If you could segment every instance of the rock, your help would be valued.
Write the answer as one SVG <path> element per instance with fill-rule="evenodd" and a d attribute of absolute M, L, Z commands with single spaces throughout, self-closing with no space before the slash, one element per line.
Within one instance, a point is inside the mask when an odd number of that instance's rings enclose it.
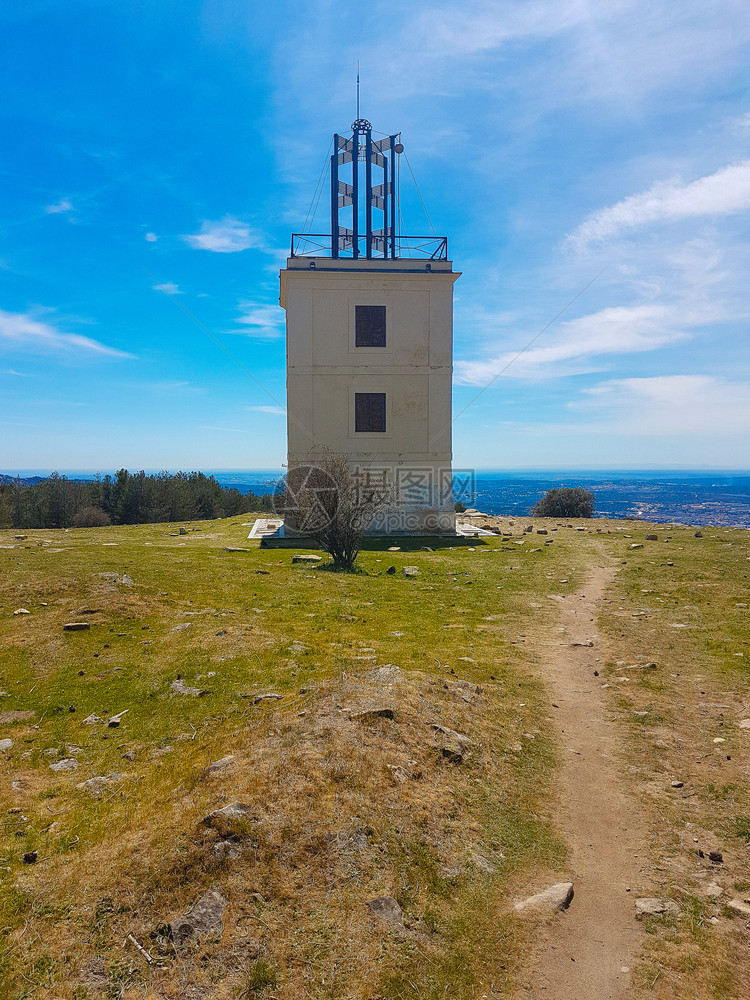
<path fill-rule="evenodd" d="M 645 540 L 650 541 L 657 541 L 658 539 L 658 535 L 656 534 L 648 534 L 645 536 Z"/>
<path fill-rule="evenodd" d="M 171 627 L 170 631 L 174 632 L 179 631 L 186 631 L 192 627 L 192 623 L 182 623 Z"/>
<path fill-rule="evenodd" d="M 131 762 L 135 760 L 135 752 L 131 750 L 125 752 L 122 756 L 122 758 Z"/>
<path fill-rule="evenodd" d="M 217 860 L 234 860 L 238 858 L 241 852 L 240 846 L 236 842 L 228 840 L 222 840 L 214 845 L 212 852 Z"/>
<path fill-rule="evenodd" d="M 5 738 L 0 740 L 0 751 L 7 752 L 11 750 L 13 746 L 13 740 L 9 738 Z"/>
<path fill-rule="evenodd" d="M 235 801 L 220 809 L 213 811 L 204 818 L 203 823 L 216 831 L 223 837 L 240 835 L 246 828 L 248 822 L 253 819 L 250 804 Z"/>
<path fill-rule="evenodd" d="M 259 694 L 254 697 L 254 704 L 258 704 L 263 701 L 282 700 L 283 696 L 280 694 L 272 692 L 265 693 Z"/>
<path fill-rule="evenodd" d="M 50 767 L 53 771 L 57 771 L 74 770 L 78 768 L 78 762 L 75 758 L 67 757 L 59 760 L 51 764 Z"/>
<path fill-rule="evenodd" d="M 569 882 L 555 884 L 542 892 L 533 895 L 525 900 L 515 904 L 514 909 L 518 912 L 523 912 L 529 910 L 546 910 L 552 912 L 567 909 L 574 896 L 573 883 Z"/>
<path fill-rule="evenodd" d="M 645 916 L 666 914 L 677 915 L 679 912 L 679 908 L 674 902 L 651 897 L 644 897 L 635 900 L 636 914 L 636 918 L 641 920 Z"/>
<path fill-rule="evenodd" d="M 396 567 L 392 565 L 388 567 L 385 571 L 387 575 L 395 575 L 396 571 Z"/>
<path fill-rule="evenodd" d="M 105 722 L 105 720 L 95 713 L 92 713 L 83 720 L 83 724 L 92 725 L 103 725 Z"/>
<path fill-rule="evenodd" d="M 408 578 L 413 578 L 419 576 L 420 572 L 419 568 L 415 566 L 403 566 L 402 569 L 402 576 Z"/>
<path fill-rule="evenodd" d="M 744 719 L 739 722 L 739 728 L 745 730 L 750 730 L 750 718 Z"/>
<path fill-rule="evenodd" d="M 433 724 L 432 728 L 436 733 L 437 741 L 436 748 L 444 758 L 451 763 L 460 764 L 470 755 L 469 748 L 472 741 L 468 736 L 438 724 Z"/>
<path fill-rule="evenodd" d="M 694 537 L 697 538 L 702 538 L 703 536 L 702 532 L 701 531 L 697 531 L 694 533 Z"/>
<path fill-rule="evenodd" d="M 24 608 L 19 608 L 15 610 L 14 609 L 13 615 L 17 616 L 22 615 L 29 615 L 30 611 Z"/>
<path fill-rule="evenodd" d="M 367 675 L 368 679 L 375 684 L 387 685 L 395 683 L 400 683 L 404 681 L 404 674 L 398 667 L 392 664 L 386 664 L 371 671 Z"/>
<path fill-rule="evenodd" d="M 395 717 L 394 709 L 390 707 L 379 706 L 373 708 L 367 709 L 351 715 L 350 718 L 355 721 L 373 721 L 378 718 L 393 720 Z"/>
<path fill-rule="evenodd" d="M 184 526 L 180 526 L 179 529 L 179 535 L 185 535 L 187 534 L 187 530 Z"/>
<path fill-rule="evenodd" d="M 90 622 L 71 622 L 63 624 L 63 630 L 70 631 L 78 631 L 89 630 L 91 626 Z"/>
<path fill-rule="evenodd" d="M 675 789 L 678 789 L 684 787 L 684 782 L 680 781 L 672 781 L 671 783 L 671 787 Z"/>
<path fill-rule="evenodd" d="M 177 945 L 184 944 L 192 938 L 198 936 L 221 936 L 223 929 L 223 916 L 227 901 L 219 889 L 211 889 L 190 907 L 183 917 L 169 925 L 170 935 Z"/>
<path fill-rule="evenodd" d="M 38 851 L 34 850 L 34 851 L 24 853 L 22 856 L 23 863 L 27 864 L 31 864 L 35 863 L 38 859 Z"/>
<path fill-rule="evenodd" d="M 104 792 L 119 781 L 122 781 L 124 777 L 121 773 L 114 773 L 108 776 L 97 776 L 86 780 L 76 785 L 78 789 L 85 792 L 95 798 L 101 798 Z"/>
<path fill-rule="evenodd" d="M 115 715 L 110 718 L 107 724 L 109 728 L 118 728 L 120 724 L 122 718 L 130 709 L 126 709 L 121 712 Z"/>
<path fill-rule="evenodd" d="M 224 547 L 222 551 L 229 552 L 236 552 L 234 553 L 242 552 L 246 552 L 250 550 L 240 547 Z"/>
<path fill-rule="evenodd" d="M 235 763 L 236 757 L 230 754 L 210 764 L 206 769 L 206 774 L 212 774 L 224 771 Z"/>
<path fill-rule="evenodd" d="M 392 546 L 387 549 L 387 551 L 392 552 L 396 552 L 401 551 L 401 547 L 399 546 Z"/>
<path fill-rule="evenodd" d="M 211 693 L 207 690 L 187 686 L 182 679 L 179 678 L 170 684 L 172 690 L 179 694 L 196 697 Z"/>
<path fill-rule="evenodd" d="M 533 533 L 534 529 L 533 525 L 529 525 L 523 530 L 527 533 Z"/>
<path fill-rule="evenodd" d="M 723 888 L 717 883 L 713 881 L 699 887 L 698 891 L 700 895 L 717 899 L 723 894 Z"/>
<path fill-rule="evenodd" d="M 316 564 L 322 561 L 322 557 L 314 554 L 297 554 L 292 556 L 292 564 Z"/>
<path fill-rule="evenodd" d="M 134 581 L 129 575 L 123 574 L 118 581 L 121 585 L 128 586 L 128 587 L 133 586 Z"/>
<path fill-rule="evenodd" d="M 547 535 L 548 533 L 547 529 L 537 529 L 536 533 L 539 535 Z"/>
<path fill-rule="evenodd" d="M 715 864 L 723 864 L 723 854 L 719 851 L 709 851 L 708 856 L 710 861 Z"/>
<path fill-rule="evenodd" d="M 476 685 L 465 680 L 459 680 L 450 685 L 450 691 L 467 703 L 473 702 L 480 692 L 480 688 Z"/>
<path fill-rule="evenodd" d="M 386 896 L 372 899 L 367 902 L 367 908 L 370 914 L 381 920 L 385 923 L 393 927 L 399 928 L 403 927 L 403 914 L 398 902 L 392 897 Z"/>
<path fill-rule="evenodd" d="M 724 905 L 733 913 L 745 917 L 750 917 L 750 903 L 743 900 L 735 899 L 727 901 Z"/>
<path fill-rule="evenodd" d="M 632 550 L 637 549 L 641 549 L 644 547 L 642 543 L 631 543 L 628 548 Z"/>

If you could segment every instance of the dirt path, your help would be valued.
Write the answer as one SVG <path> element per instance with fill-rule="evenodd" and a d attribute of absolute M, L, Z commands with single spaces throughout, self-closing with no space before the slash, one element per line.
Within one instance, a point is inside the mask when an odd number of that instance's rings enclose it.
<path fill-rule="evenodd" d="M 594 674 L 605 658 L 595 621 L 602 597 L 615 572 L 614 566 L 593 566 L 581 591 L 560 600 L 560 632 L 554 628 L 534 644 L 541 659 L 540 673 L 548 685 L 561 748 L 561 764 L 557 777 L 557 801 L 553 817 L 567 844 L 575 896 L 568 910 L 554 918 L 541 932 L 529 973 L 530 997 L 563 1000 L 620 1000 L 628 995 L 629 972 L 639 948 L 641 928 L 635 919 L 635 896 L 648 894 L 643 870 L 647 862 L 645 826 L 640 817 L 636 800 L 627 794 L 617 760 L 617 732 L 607 717 L 601 679 Z"/>

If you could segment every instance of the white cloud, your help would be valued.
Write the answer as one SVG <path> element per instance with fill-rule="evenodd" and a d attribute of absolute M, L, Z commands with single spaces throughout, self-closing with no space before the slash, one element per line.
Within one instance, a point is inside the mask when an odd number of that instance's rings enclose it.
<path fill-rule="evenodd" d="M 23 350 L 54 350 L 123 358 L 130 358 L 134 356 L 121 351 L 84 336 L 62 332 L 50 323 L 37 319 L 29 314 L 8 312 L 0 309 L 0 345 Z"/>
<path fill-rule="evenodd" d="M 750 439 L 750 382 L 703 375 L 663 375 L 661 376 L 611 380 L 583 391 L 582 399 L 570 405 L 572 409 L 597 413 L 602 420 L 598 427 L 601 433 L 611 433 L 618 422 L 624 433 L 642 436 L 681 435 L 714 436 L 737 434 L 746 442 Z M 746 452 L 744 459 L 746 465 L 750 458 Z"/>
<path fill-rule="evenodd" d="M 241 302 L 239 306 L 241 311 L 235 322 L 240 324 L 241 328 L 238 332 L 250 337 L 262 339 L 277 339 L 283 335 L 284 314 L 280 307 L 250 302 Z"/>
<path fill-rule="evenodd" d="M 684 328 L 703 318 L 677 307 L 658 304 L 644 304 L 628 307 L 620 306 L 606 308 L 596 313 L 562 323 L 560 332 L 550 342 L 522 351 L 523 345 L 487 360 L 471 361 L 456 361 L 456 379 L 460 384 L 485 385 L 496 376 L 533 378 L 552 377 L 595 370 L 594 359 L 606 355 L 634 353 L 653 350 L 685 338 L 689 335 Z"/>
<path fill-rule="evenodd" d="M 29 377 L 27 373 L 19 372 L 13 369 L 6 369 L 1 372 L 1 374 L 18 377 Z"/>
<path fill-rule="evenodd" d="M 643 193 L 631 196 L 590 216 L 569 238 L 572 243 L 579 246 L 601 241 L 627 230 L 651 223 L 682 220 L 689 218 L 721 216 L 735 214 L 750 209 L 750 159 L 728 166 L 689 183 L 659 182 Z"/>
<path fill-rule="evenodd" d="M 46 206 L 45 211 L 49 214 L 60 214 L 73 211 L 73 206 L 68 199 L 63 198 L 58 202 L 54 204 Z"/>
<path fill-rule="evenodd" d="M 169 295 L 178 295 L 183 294 L 177 284 L 172 282 L 163 282 L 152 286 L 154 290 L 162 292 Z"/>
<path fill-rule="evenodd" d="M 230 253 L 242 251 L 249 248 L 262 249 L 264 244 L 261 235 L 252 230 L 248 224 L 230 216 L 227 216 L 220 221 L 203 221 L 199 234 L 187 234 L 182 238 L 193 248 L 222 253 Z"/>
<path fill-rule="evenodd" d="M 155 242 L 158 240 L 158 236 L 152 232 L 147 232 L 144 237 L 147 242 Z"/>
<path fill-rule="evenodd" d="M 263 413 L 279 415 L 285 415 L 286 411 L 280 406 L 264 405 L 252 405 L 245 408 L 248 410 Z"/>

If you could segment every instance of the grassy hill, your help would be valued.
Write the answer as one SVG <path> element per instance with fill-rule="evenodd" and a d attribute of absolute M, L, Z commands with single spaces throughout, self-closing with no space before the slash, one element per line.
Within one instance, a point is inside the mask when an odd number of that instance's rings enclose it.
<path fill-rule="evenodd" d="M 658 528 L 659 541 L 645 541 L 652 526 L 631 522 L 545 522 L 546 537 L 522 531 L 528 522 L 492 520 L 509 534 L 450 548 L 405 541 L 400 552 L 371 549 L 360 554 L 358 574 L 339 574 L 293 562 L 294 550 L 260 550 L 238 518 L 178 525 L 0 532 L 0 728 L 4 813 L 0 844 L 0 993 L 6 997 L 375 998 L 522 996 L 529 979 L 523 950 L 534 940 L 534 924 L 515 915 L 511 903 L 536 879 L 566 876 L 565 838 L 551 820 L 560 743 L 539 663 L 538 638 L 560 627 L 557 598 L 581 587 L 592 563 L 616 559 L 621 568 L 597 623 L 608 645 L 601 676 L 622 735 L 622 764 L 653 826 L 655 877 L 679 903 L 680 915 L 649 919 L 647 945 L 633 980 L 644 995 L 732 997 L 749 971 L 746 918 L 694 890 L 696 859 L 681 834 L 691 822 L 723 844 L 728 900 L 750 891 L 750 730 L 739 729 L 744 704 L 750 717 L 749 534 L 733 529 Z M 644 656 L 659 666 L 618 681 L 621 666 Z M 665 776 L 678 767 L 689 795 L 676 796 Z"/>

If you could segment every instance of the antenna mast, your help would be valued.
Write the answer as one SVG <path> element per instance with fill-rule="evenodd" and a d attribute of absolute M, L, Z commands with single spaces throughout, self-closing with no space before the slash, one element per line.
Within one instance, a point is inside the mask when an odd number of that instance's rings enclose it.
<path fill-rule="evenodd" d="M 360 117 L 360 64 L 358 59 L 357 71 L 356 88 L 356 118 L 359 119 Z"/>

